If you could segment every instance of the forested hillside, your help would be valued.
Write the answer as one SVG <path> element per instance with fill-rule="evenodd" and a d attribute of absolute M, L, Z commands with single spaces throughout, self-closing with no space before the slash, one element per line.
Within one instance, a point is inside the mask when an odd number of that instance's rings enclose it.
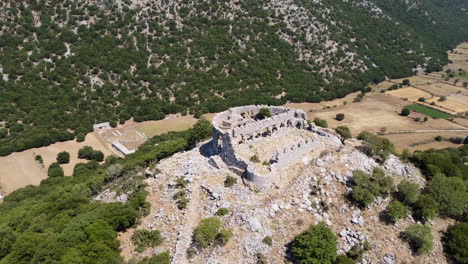
<path fill-rule="evenodd" d="M 417 68 L 427 72 L 439 70 L 448 62 L 446 51 L 461 41 L 468 40 L 468 3 L 462 0 L 360 1 L 325 0 L 319 1 L 300 0 L 222 1 L 105 1 L 7 1 L 0 1 L 0 105 L 0 155 L 71 139 L 81 133 L 90 132 L 93 123 L 104 121 L 124 122 L 132 118 L 137 121 L 160 119 L 167 114 L 180 112 L 198 115 L 203 113 L 219 111 L 231 106 L 257 103 L 280 104 L 290 101 L 316 102 L 341 97 L 351 92 L 363 89 L 367 83 L 411 75 Z"/>

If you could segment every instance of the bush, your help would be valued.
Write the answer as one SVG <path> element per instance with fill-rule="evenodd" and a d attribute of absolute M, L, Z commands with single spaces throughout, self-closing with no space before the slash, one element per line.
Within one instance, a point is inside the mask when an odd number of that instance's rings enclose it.
<path fill-rule="evenodd" d="M 460 222 L 450 225 L 447 229 L 447 231 L 443 240 L 446 252 L 447 252 L 449 257 L 457 263 L 468 263 L 468 222 Z"/>
<path fill-rule="evenodd" d="M 390 142 L 387 138 L 379 137 L 367 131 L 363 131 L 358 135 L 358 139 L 364 141 L 365 143 L 365 147 L 369 155 L 374 155 L 378 156 L 383 162 L 391 153 L 395 153 L 394 145 Z"/>
<path fill-rule="evenodd" d="M 231 187 L 236 184 L 237 184 L 237 178 L 232 176 L 227 176 L 224 182 L 224 186 L 227 187 Z"/>
<path fill-rule="evenodd" d="M 68 164 L 70 161 L 70 154 L 68 152 L 64 151 L 59 153 L 58 154 L 56 159 L 59 164 Z"/>
<path fill-rule="evenodd" d="M 384 171 L 381 169 L 376 167 L 373 171 L 372 176 L 367 175 L 367 174 L 360 170 L 353 171 L 353 175 L 352 179 L 354 184 L 353 191 L 351 194 L 351 200 L 363 209 L 367 207 L 374 202 L 376 196 L 385 196 L 394 190 L 394 186 L 393 181 L 391 177 L 385 175 Z"/>
<path fill-rule="evenodd" d="M 351 132 L 349 128 L 345 126 L 338 126 L 335 130 L 337 134 L 339 134 L 342 138 L 343 143 L 346 139 L 348 139 L 353 138 Z"/>
<path fill-rule="evenodd" d="M 398 191 L 396 195 L 399 200 L 405 204 L 408 205 L 415 203 L 418 199 L 421 192 L 418 184 L 403 180 L 398 186 Z"/>
<path fill-rule="evenodd" d="M 260 160 L 257 155 L 253 155 L 252 157 L 251 155 L 250 161 L 255 163 L 259 163 L 260 161 Z"/>
<path fill-rule="evenodd" d="M 449 216 L 454 217 L 460 216 L 464 211 L 465 206 L 467 203 L 466 186 L 465 182 L 461 179 L 457 177 L 446 177 L 442 175 L 436 175 L 429 183 L 427 187 L 427 192 L 437 203 L 441 214 Z"/>
<path fill-rule="evenodd" d="M 315 118 L 313 122 L 316 123 L 314 124 L 320 127 L 327 128 L 328 126 L 328 125 L 327 121 L 319 118 Z"/>
<path fill-rule="evenodd" d="M 163 242 L 163 238 L 162 238 L 159 230 L 151 230 L 153 231 L 145 230 L 136 230 L 132 236 L 132 238 L 131 236 L 133 242 L 136 247 L 136 251 L 142 253 L 146 248 L 150 247 L 154 247 L 158 246 Z"/>
<path fill-rule="evenodd" d="M 440 142 L 440 140 L 441 142 L 443 138 L 441 137 L 443 136 L 438 135 L 440 136 L 437 136 L 433 139 Z"/>
<path fill-rule="evenodd" d="M 78 133 L 76 136 L 76 141 L 79 142 L 84 142 L 85 140 L 86 135 L 83 133 Z"/>
<path fill-rule="evenodd" d="M 272 115 L 269 109 L 267 108 L 261 108 L 259 111 L 258 115 L 257 116 L 258 119 L 264 119 L 272 116 Z"/>
<path fill-rule="evenodd" d="M 39 164 L 43 164 L 44 163 L 43 159 L 41 155 L 37 155 L 36 154 L 35 159 Z"/>
<path fill-rule="evenodd" d="M 405 205 L 398 201 L 395 201 L 391 203 L 386 207 L 386 214 L 391 222 L 395 223 L 397 220 L 402 218 L 406 217 L 407 213 L 407 209 Z"/>
<path fill-rule="evenodd" d="M 141 260 L 138 264 L 170 264 L 171 262 L 171 258 L 168 251 L 153 256 L 151 257 L 146 257 Z"/>
<path fill-rule="evenodd" d="M 178 177 L 176 180 L 176 188 L 185 188 L 188 184 L 188 183 L 184 176 L 180 176 L 182 177 Z"/>
<path fill-rule="evenodd" d="M 51 177 L 62 177 L 64 176 L 64 172 L 62 168 L 61 168 L 59 163 L 57 162 L 51 163 L 48 169 L 48 176 Z"/>
<path fill-rule="evenodd" d="M 273 242 L 271 237 L 270 236 L 266 236 L 262 241 L 262 242 L 271 247 Z"/>
<path fill-rule="evenodd" d="M 193 238 L 195 243 L 201 248 L 205 248 L 209 246 L 215 239 L 218 233 L 218 231 L 221 226 L 221 222 L 218 218 L 212 217 L 208 218 L 206 218 L 201 220 L 199 224 L 195 229 Z"/>
<path fill-rule="evenodd" d="M 415 253 L 420 254 L 426 254 L 432 252 L 433 242 L 433 236 L 429 227 L 422 225 L 418 224 L 414 224 L 406 229 L 403 235 L 404 240 L 407 241 Z"/>
<path fill-rule="evenodd" d="M 418 199 L 413 206 L 413 211 L 416 219 L 422 220 L 423 221 L 427 221 L 433 219 L 437 216 L 438 212 L 438 205 L 436 201 L 429 195 L 423 194 L 424 195 L 420 195 Z"/>
<path fill-rule="evenodd" d="M 334 264 L 355 264 L 354 260 L 350 258 L 349 258 L 345 255 L 339 255 L 335 260 L 333 263 Z"/>
<path fill-rule="evenodd" d="M 300 263 L 317 264 L 332 264 L 336 257 L 337 243 L 335 234 L 322 222 L 318 224 L 311 226 L 304 232 L 295 237 L 289 247 L 291 259 Z"/>
<path fill-rule="evenodd" d="M 417 101 L 421 102 L 425 102 L 426 99 L 423 97 L 421 97 L 417 99 L 419 100 Z"/>
<path fill-rule="evenodd" d="M 337 121 L 341 121 L 345 119 L 345 114 L 341 113 L 337 113 L 335 118 Z"/>
<path fill-rule="evenodd" d="M 219 208 L 215 214 L 218 216 L 223 216 L 228 214 L 229 213 L 229 209 L 227 208 Z"/>
<path fill-rule="evenodd" d="M 104 160 L 104 155 L 101 151 L 97 150 L 95 150 L 91 147 L 89 146 L 85 146 L 81 148 L 80 148 L 78 152 L 78 158 L 82 159 L 93 160 L 100 162 Z"/>
<path fill-rule="evenodd" d="M 406 108 L 403 108 L 401 112 L 401 115 L 404 116 L 409 116 L 410 114 L 410 110 Z"/>
<path fill-rule="evenodd" d="M 232 230 L 228 229 L 223 229 L 216 235 L 215 239 L 218 244 L 222 246 L 226 245 L 228 241 L 232 238 L 233 235 Z"/>

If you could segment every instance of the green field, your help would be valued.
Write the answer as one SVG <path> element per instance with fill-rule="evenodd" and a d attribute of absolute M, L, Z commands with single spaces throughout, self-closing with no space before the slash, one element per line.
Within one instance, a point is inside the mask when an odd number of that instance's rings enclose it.
<path fill-rule="evenodd" d="M 435 118 L 442 118 L 446 119 L 451 117 L 452 116 L 448 114 L 431 108 L 429 107 L 418 104 L 414 104 L 404 107 L 406 108 L 426 115 Z"/>

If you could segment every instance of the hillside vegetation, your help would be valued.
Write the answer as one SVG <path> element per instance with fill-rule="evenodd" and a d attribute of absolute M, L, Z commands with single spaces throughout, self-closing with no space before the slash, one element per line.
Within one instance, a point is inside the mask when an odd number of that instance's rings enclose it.
<path fill-rule="evenodd" d="M 207 112 L 215 112 L 237 105 L 260 103 L 273 105 L 301 101 L 314 102 L 333 99 L 364 88 L 370 82 L 381 82 L 385 77 L 397 78 L 411 75 L 417 67 L 428 72 L 440 70 L 448 61 L 446 50 L 453 48 L 459 42 L 468 39 L 468 4 L 464 0 L 358 1 L 325 0 L 320 1 L 285 0 L 257 1 L 161 1 L 156 3 L 143 1 L 12 1 L 8 0 L 0 2 L 0 155 L 71 139 L 90 131 L 93 123 L 104 121 L 123 122 L 132 118 L 137 121 L 162 119 L 166 114 L 179 112 L 200 115 Z"/>

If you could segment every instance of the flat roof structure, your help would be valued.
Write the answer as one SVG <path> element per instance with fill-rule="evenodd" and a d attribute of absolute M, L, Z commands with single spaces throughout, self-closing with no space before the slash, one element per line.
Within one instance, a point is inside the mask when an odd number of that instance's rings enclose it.
<path fill-rule="evenodd" d="M 135 152 L 135 150 L 130 150 L 121 143 L 117 141 L 111 143 L 113 148 L 114 148 L 122 154 L 125 155 L 131 154 Z"/>

